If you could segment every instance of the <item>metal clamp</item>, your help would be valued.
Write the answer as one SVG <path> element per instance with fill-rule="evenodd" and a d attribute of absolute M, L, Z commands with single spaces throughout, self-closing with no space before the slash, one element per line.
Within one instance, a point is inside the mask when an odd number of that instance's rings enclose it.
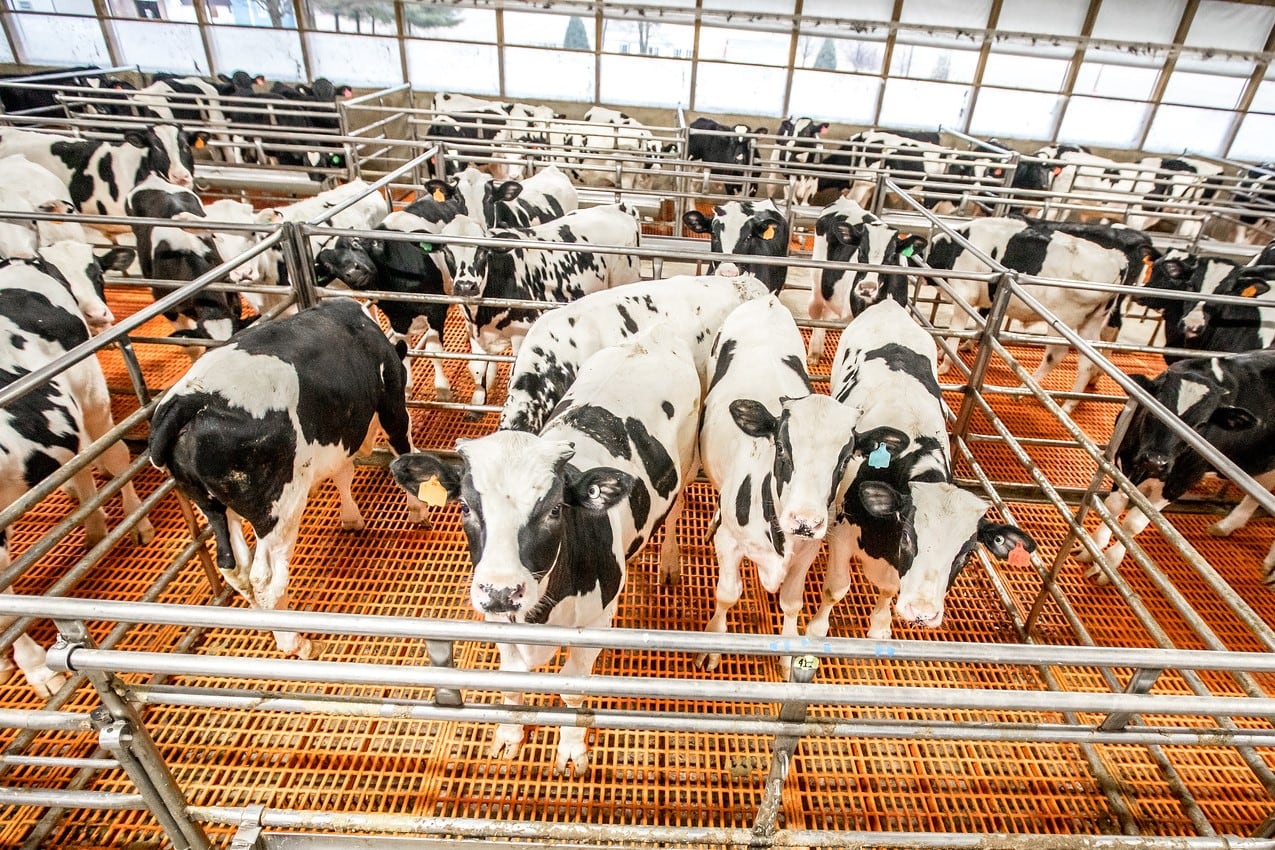
<path fill-rule="evenodd" d="M 61 636 L 47 651 L 45 664 L 53 671 L 71 673 L 76 672 L 70 656 L 77 649 L 83 648 L 83 644 L 77 641 L 71 641 Z"/>

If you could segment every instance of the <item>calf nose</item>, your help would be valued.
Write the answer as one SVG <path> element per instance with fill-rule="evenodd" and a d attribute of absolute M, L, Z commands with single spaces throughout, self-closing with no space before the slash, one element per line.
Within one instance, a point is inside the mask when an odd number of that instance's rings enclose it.
<path fill-rule="evenodd" d="M 1191 319 L 1185 319 L 1181 322 L 1184 333 L 1187 338 L 1197 338 L 1201 336 L 1205 328 L 1205 323 L 1203 320 Z"/>
<path fill-rule="evenodd" d="M 1170 464 L 1170 460 L 1168 456 L 1161 454 L 1147 454 L 1142 459 L 1141 465 L 1146 473 L 1153 477 L 1162 477 L 1168 470 Z"/>
<path fill-rule="evenodd" d="M 469 297 L 478 295 L 478 287 L 476 281 L 469 279 L 456 279 L 454 284 L 453 291 L 456 296 Z"/>
<path fill-rule="evenodd" d="M 519 610 L 521 601 L 524 595 L 525 585 L 520 584 L 512 587 L 496 587 L 492 585 L 483 584 L 478 587 L 482 610 L 486 613 L 510 613 Z"/>
<path fill-rule="evenodd" d="M 871 300 L 875 298 L 878 292 L 878 285 L 875 281 L 871 283 L 861 283 L 855 288 L 858 295 L 867 300 Z"/>
<path fill-rule="evenodd" d="M 811 539 L 822 536 L 826 525 L 826 515 L 821 516 L 813 512 L 792 512 L 785 517 L 785 525 L 790 533 L 800 537 Z"/>
<path fill-rule="evenodd" d="M 184 169 L 169 171 L 169 180 L 176 185 L 189 188 L 193 185 L 193 176 L 189 170 Z"/>
<path fill-rule="evenodd" d="M 915 627 L 938 628 L 942 623 L 944 613 L 941 607 L 935 608 L 927 603 L 915 602 L 911 603 L 901 600 L 896 603 L 896 613 L 898 617 Z"/>

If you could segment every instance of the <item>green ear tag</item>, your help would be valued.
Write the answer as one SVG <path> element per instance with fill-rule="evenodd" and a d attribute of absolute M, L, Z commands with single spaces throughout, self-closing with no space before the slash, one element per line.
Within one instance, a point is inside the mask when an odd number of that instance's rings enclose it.
<path fill-rule="evenodd" d="M 433 249 L 432 243 L 422 242 L 418 243 L 421 250 L 426 253 L 431 253 Z"/>
<path fill-rule="evenodd" d="M 903 258 L 911 257 L 914 253 L 915 249 L 915 244 L 910 244 L 903 249 L 903 250 L 899 252 L 899 256 Z"/>

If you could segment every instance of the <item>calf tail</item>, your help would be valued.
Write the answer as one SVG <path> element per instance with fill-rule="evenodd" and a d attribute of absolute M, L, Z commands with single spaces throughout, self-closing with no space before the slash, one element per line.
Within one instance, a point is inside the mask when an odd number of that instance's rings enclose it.
<path fill-rule="evenodd" d="M 178 441 L 182 433 L 202 407 L 204 403 L 193 395 L 179 395 L 160 404 L 152 418 L 148 443 L 152 465 L 163 470 L 171 464 Z"/>

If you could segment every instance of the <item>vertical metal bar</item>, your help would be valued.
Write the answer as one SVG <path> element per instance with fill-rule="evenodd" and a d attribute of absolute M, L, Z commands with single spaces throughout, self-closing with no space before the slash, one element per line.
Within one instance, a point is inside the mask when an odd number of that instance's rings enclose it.
<path fill-rule="evenodd" d="M 1144 148 L 1151 127 L 1158 112 L 1167 83 L 1175 68 L 1178 55 L 1176 51 L 1171 51 L 1161 69 L 1148 100 L 1150 106 L 1135 145 L 1134 150 L 1140 150 Z M 1198 8 L 1200 0 L 1187 0 L 1173 40 L 1174 47 L 1181 47 Z"/>
<path fill-rule="evenodd" d="M 890 76 L 890 68 L 897 37 L 897 32 L 904 0 L 895 0 L 893 5 L 889 30 L 885 44 L 880 75 L 882 82 L 882 86 L 878 92 L 871 123 L 874 127 L 879 125 L 886 84 Z"/>
<path fill-rule="evenodd" d="M 495 9 L 495 14 L 497 57 L 497 70 L 498 92 L 501 98 L 506 97 L 505 74 L 505 50 L 506 46 L 504 33 L 503 4 Z"/>
<path fill-rule="evenodd" d="M 951 433 L 964 439 L 968 434 L 969 423 L 975 410 L 974 394 L 981 392 L 982 384 L 992 353 L 992 347 L 987 341 L 997 333 L 1004 320 L 1004 315 L 1007 309 L 1012 288 L 1011 283 L 1017 284 L 1017 273 L 1001 273 L 997 280 L 997 291 L 990 311 L 985 321 L 983 334 L 968 381 L 964 389 L 964 397 Z M 954 309 L 962 308 L 954 305 Z"/>
<path fill-rule="evenodd" d="M 111 23 L 112 17 L 109 9 L 106 4 L 106 0 L 93 0 L 94 9 L 101 29 L 111 65 L 117 67 L 123 64 L 120 57 L 120 52 Z"/>
<path fill-rule="evenodd" d="M 1061 102 L 1054 118 L 1048 140 L 1052 142 L 1057 141 L 1063 119 L 1073 94 L 1080 66 L 1083 62 L 1087 47 L 1087 39 L 1092 33 L 1101 6 L 1102 0 L 1090 0 L 1078 42 L 1060 90 Z"/>
<path fill-rule="evenodd" d="M 145 377 L 131 344 L 131 340 L 126 336 L 122 336 L 115 342 L 121 354 L 136 395 L 142 407 L 148 405 L 152 399 L 151 393 L 145 382 Z"/>
<path fill-rule="evenodd" d="M 1007 192 L 1001 196 L 1000 202 L 994 207 L 994 216 L 1005 216 L 1009 209 L 1009 196 L 1012 192 L 1014 179 L 1021 160 L 1022 153 L 1014 151 L 1004 167 L 1005 172 L 1002 186 Z"/>
<path fill-rule="evenodd" d="M 315 306 L 318 302 L 317 286 L 314 276 L 313 262 L 310 256 L 309 241 L 303 232 L 299 223 L 288 221 L 281 225 L 285 234 L 282 244 L 284 259 L 290 282 L 295 294 L 299 310 Z"/>
<path fill-rule="evenodd" d="M 983 41 L 981 45 L 971 86 L 970 99 L 966 109 L 961 128 L 962 132 L 969 133 L 973 114 L 976 107 L 978 97 L 981 90 L 984 73 L 992 43 L 992 32 L 997 27 L 1002 6 L 1003 0 L 993 0 L 990 10 Z"/>
<path fill-rule="evenodd" d="M 398 35 L 397 42 L 399 47 L 401 78 L 401 82 L 411 82 L 405 39 L 408 31 L 403 0 L 395 0 L 394 4 L 395 20 Z"/>
<path fill-rule="evenodd" d="M 687 109 L 696 110 L 697 81 L 700 58 L 700 40 L 702 21 L 701 17 L 703 8 L 702 0 L 696 0 L 695 4 L 691 66 L 690 86 Z M 685 159 L 685 151 L 683 151 L 683 159 Z"/>
<path fill-rule="evenodd" d="M 1257 62 L 1236 107 L 1236 112 L 1220 147 L 1221 156 L 1230 156 L 1230 150 L 1238 133 L 1241 123 L 1249 110 L 1270 65 L 1270 59 L 1263 55 Z M 1268 54 L 1275 50 L 1275 25 L 1272 25 L 1263 49 L 1263 54 Z"/>
<path fill-rule="evenodd" d="M 208 29 L 209 25 L 205 4 L 206 0 L 193 0 L 193 7 L 195 12 L 197 26 L 207 62 L 207 74 L 215 77 L 218 71 Z"/>
<path fill-rule="evenodd" d="M 752 829 L 754 838 L 749 846 L 758 847 L 771 846 L 777 827 L 777 820 L 782 799 L 782 789 L 790 769 L 792 759 L 799 739 L 792 735 L 777 735 L 773 747 L 770 770 L 764 784 L 764 795 L 757 812 Z M 818 660 L 815 656 L 806 655 L 793 658 L 790 681 L 801 684 L 811 684 L 818 669 Z M 805 722 L 808 702 L 793 700 L 782 703 L 779 713 L 780 720 L 790 722 Z"/>
<path fill-rule="evenodd" d="M 295 25 L 298 33 L 305 76 L 308 81 L 314 79 L 314 72 L 312 64 L 307 36 L 310 30 L 310 23 L 306 13 L 305 0 L 292 0 Z"/>
<path fill-rule="evenodd" d="M 804 0 L 796 0 L 794 12 L 792 19 L 790 47 L 785 85 L 781 105 L 780 114 L 781 118 L 789 116 L 790 112 L 791 95 L 795 72 L 796 59 L 800 37 L 800 25 L 803 9 Z"/>

